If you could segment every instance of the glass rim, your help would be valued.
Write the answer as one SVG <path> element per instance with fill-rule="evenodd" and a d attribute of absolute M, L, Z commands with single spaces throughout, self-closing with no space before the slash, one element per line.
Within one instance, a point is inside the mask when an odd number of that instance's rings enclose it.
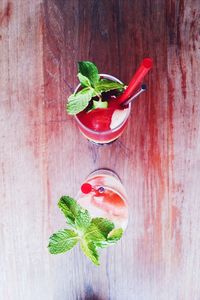
<path fill-rule="evenodd" d="M 125 117 L 123 121 L 115 127 L 115 128 L 103 131 L 96 131 L 86 126 L 80 121 L 76 115 L 74 117 L 77 123 L 86 130 L 91 133 L 96 134 L 103 135 L 108 133 L 112 133 L 115 132 L 123 126 L 127 120 L 130 114 L 131 108 L 131 103 L 129 103 L 127 110 L 126 116 Z M 117 78 L 111 75 L 107 74 L 98 74 L 102 77 L 108 79 L 112 79 L 112 80 L 122 84 L 122 82 Z M 77 92 L 81 85 L 80 82 L 75 89 L 74 92 L 75 93 Z"/>
<path fill-rule="evenodd" d="M 86 178 L 86 180 L 91 178 L 95 175 L 100 173 L 100 176 L 109 175 L 107 176 L 112 176 L 116 179 L 119 180 L 122 185 L 123 185 L 122 181 L 118 174 L 114 171 L 112 169 L 106 168 L 100 168 L 96 169 L 91 172 L 90 172 Z"/>

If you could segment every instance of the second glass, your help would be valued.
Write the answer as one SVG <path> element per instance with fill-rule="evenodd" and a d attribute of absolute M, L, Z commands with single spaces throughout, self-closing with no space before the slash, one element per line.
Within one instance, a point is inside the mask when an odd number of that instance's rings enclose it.
<path fill-rule="evenodd" d="M 89 211 L 92 218 L 101 217 L 111 220 L 114 224 L 116 228 L 121 228 L 124 230 L 126 229 L 128 221 L 128 214 L 127 197 L 126 192 L 122 183 L 118 176 L 114 172 L 110 170 L 104 169 L 98 169 L 89 175 L 83 183 L 92 187 L 91 191 L 85 194 L 81 189 L 79 192 L 76 199 L 81 206 Z"/>

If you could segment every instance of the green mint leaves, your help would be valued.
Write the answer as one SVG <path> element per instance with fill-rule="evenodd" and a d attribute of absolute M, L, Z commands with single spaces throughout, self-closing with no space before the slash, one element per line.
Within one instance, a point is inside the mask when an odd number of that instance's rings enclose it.
<path fill-rule="evenodd" d="M 67 229 L 63 229 L 65 230 L 60 230 L 56 233 L 55 233 L 50 237 L 49 246 L 49 252 L 52 254 L 56 254 L 63 253 L 69 250 L 74 247 L 77 243 L 79 239 L 78 235 L 75 231 Z"/>
<path fill-rule="evenodd" d="M 99 255 L 97 251 L 96 246 L 95 247 L 94 243 L 90 242 L 88 243 L 87 241 L 83 240 L 82 242 L 81 240 L 80 246 L 83 252 L 95 265 L 99 265 Z"/>
<path fill-rule="evenodd" d="M 52 235 L 49 239 L 49 243 L 48 248 L 50 253 L 53 254 L 65 253 L 71 249 L 80 241 L 80 246 L 85 255 L 96 265 L 99 265 L 99 259 L 98 248 L 104 248 L 115 243 L 122 237 L 123 231 L 121 228 L 115 228 L 113 223 L 111 221 L 104 218 L 91 218 L 87 210 L 83 209 L 74 199 L 68 196 L 62 196 L 58 203 L 58 207 L 60 208 L 66 219 L 67 224 L 73 228 L 60 230 Z"/>
<path fill-rule="evenodd" d="M 103 92 L 107 92 L 111 90 L 115 90 L 117 89 L 123 91 L 124 85 L 112 80 L 105 79 L 101 79 L 97 68 L 95 64 L 91 62 L 87 61 L 83 61 L 78 63 L 78 75 L 77 75 L 82 87 L 82 89 L 76 93 L 71 95 L 68 99 L 67 106 L 67 110 L 68 114 L 73 115 L 77 114 L 85 109 L 88 105 L 90 101 L 93 97 L 97 97 L 99 101 L 95 100 L 93 103 L 93 109 L 100 108 L 107 108 L 108 104 L 106 101 L 102 101 L 101 95 Z"/>
<path fill-rule="evenodd" d="M 58 203 L 58 206 L 65 216 L 66 218 L 67 223 L 72 226 L 75 226 L 75 221 L 80 210 L 80 207 L 74 199 L 68 196 L 65 196 L 61 197 Z"/>
<path fill-rule="evenodd" d="M 78 63 L 78 67 L 79 73 L 80 73 L 86 77 L 90 82 L 93 87 L 99 82 L 100 78 L 97 67 L 96 66 L 94 63 L 87 61 L 83 61 Z"/>
<path fill-rule="evenodd" d="M 93 89 L 89 87 L 85 87 L 79 92 L 75 94 L 72 94 L 68 99 L 67 109 L 68 113 L 73 115 L 78 113 L 83 110 L 87 107 L 89 102 L 93 96 Z"/>
<path fill-rule="evenodd" d="M 89 79 L 85 76 L 80 73 L 79 72 L 77 76 L 80 82 L 83 87 L 91 87 L 91 83 Z"/>
<path fill-rule="evenodd" d="M 107 92 L 108 91 L 118 89 L 123 89 L 124 87 L 125 86 L 117 82 L 108 80 L 109 79 L 101 79 L 96 85 L 95 89 L 97 93 Z"/>

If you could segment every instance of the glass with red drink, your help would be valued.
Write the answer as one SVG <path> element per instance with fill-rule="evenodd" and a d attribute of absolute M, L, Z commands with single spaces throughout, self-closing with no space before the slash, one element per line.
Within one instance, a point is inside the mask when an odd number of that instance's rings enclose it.
<path fill-rule="evenodd" d="M 102 109 L 97 109 L 92 112 L 94 116 L 92 123 L 88 122 L 87 117 L 88 112 L 90 107 L 76 115 L 75 114 L 75 119 L 79 129 L 83 136 L 89 140 L 95 143 L 100 144 L 106 144 L 110 143 L 114 141 L 121 136 L 125 129 L 127 125 L 131 109 L 131 103 L 125 107 L 119 109 L 119 107 L 115 106 L 115 100 L 117 95 L 119 95 L 119 91 L 115 91 L 111 91 L 107 93 L 104 93 L 103 97 L 108 101 L 108 108 Z M 110 80 L 115 81 L 122 84 L 120 80 L 113 76 L 105 74 L 100 74 L 101 78 Z M 75 88 L 75 93 L 80 90 L 81 86 L 80 84 Z M 107 123 L 109 127 L 106 129 Z M 103 124 L 106 123 L 106 126 Z"/>
<path fill-rule="evenodd" d="M 105 74 L 99 74 L 97 67 L 94 63 L 87 61 L 78 62 L 78 73 L 77 75 L 80 83 L 76 88 L 73 94 L 68 98 L 67 107 L 67 111 L 70 115 L 74 115 L 80 132 L 89 140 L 98 144 L 107 144 L 116 140 L 123 133 L 126 128 L 131 108 L 131 104 L 142 92 L 146 90 L 144 83 L 136 94 L 136 89 L 141 83 L 145 75 L 148 73 L 152 66 L 152 59 L 148 58 L 145 58 L 137 71 L 131 80 L 128 86 L 126 86 L 118 79 L 113 76 Z"/>

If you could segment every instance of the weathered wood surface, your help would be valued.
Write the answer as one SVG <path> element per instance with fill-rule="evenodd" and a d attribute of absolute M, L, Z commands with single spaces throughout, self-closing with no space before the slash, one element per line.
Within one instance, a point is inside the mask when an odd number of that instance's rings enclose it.
<path fill-rule="evenodd" d="M 86 0 L 10 1 L 2 0 L 0 4 L 0 196 L 0 224 L 1 254 L 0 261 L 0 299 L 13 300 L 51 299 L 58 300 L 68 299 L 135 300 L 200 300 L 200 295 L 200 197 L 200 90 L 199 86 L 200 70 L 200 51 L 199 33 L 200 5 L 198 0 L 178 1 L 123 0 L 104 1 Z M 51 257 L 46 250 L 49 234 L 64 225 L 64 221 L 56 206 L 58 197 L 66 193 L 75 196 L 80 183 L 89 172 L 100 167 L 113 168 L 122 178 L 129 195 L 130 219 L 129 226 L 123 239 L 118 245 L 102 253 L 101 265 L 98 269 L 85 259 L 78 248 L 66 255 Z M 77 84 L 76 71 L 76 62 L 80 60 L 93 60 L 99 67 L 100 71 L 112 74 L 127 83 L 141 60 L 145 56 L 152 56 L 156 65 L 147 80 L 150 90 L 134 105 L 128 128 L 120 140 L 109 146 L 99 147 L 91 144 L 81 137 L 71 117 L 67 116 L 64 109 L 66 98 Z"/>

